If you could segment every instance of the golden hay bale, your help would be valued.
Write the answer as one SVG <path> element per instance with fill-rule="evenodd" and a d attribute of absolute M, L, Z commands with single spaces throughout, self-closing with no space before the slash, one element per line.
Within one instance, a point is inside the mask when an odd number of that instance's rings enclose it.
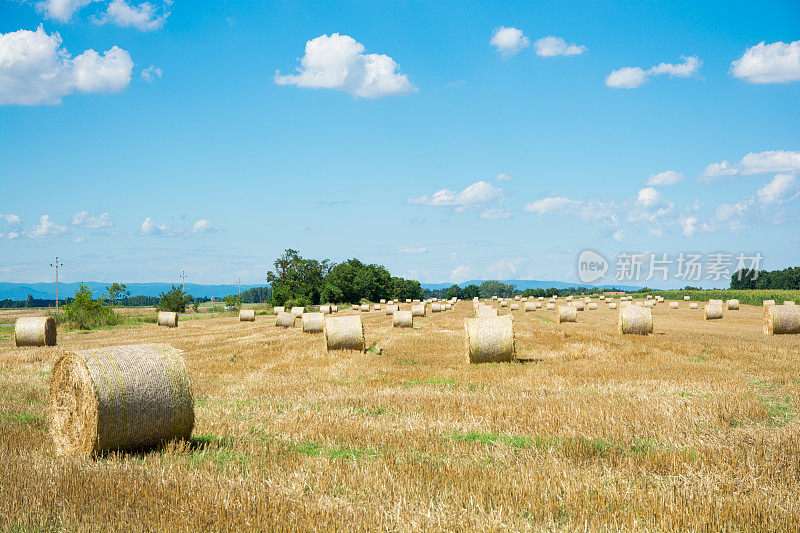
<path fill-rule="evenodd" d="M 785 305 L 781 305 L 769 306 L 765 307 L 763 312 L 764 330 L 764 335 L 783 334 L 800 334 L 800 306 L 783 304 Z"/>
<path fill-rule="evenodd" d="M 296 317 L 293 313 L 281 312 L 277 316 L 275 325 L 286 328 L 293 327 L 296 319 Z"/>
<path fill-rule="evenodd" d="M 393 313 L 392 317 L 392 321 L 393 327 L 409 328 L 413 328 L 413 315 L 411 311 L 402 311 L 398 310 Z"/>
<path fill-rule="evenodd" d="M 323 331 L 325 314 L 317 312 L 307 312 L 302 315 L 302 331 L 306 333 L 319 333 Z"/>
<path fill-rule="evenodd" d="M 331 313 L 337 313 L 338 311 L 338 305 L 331 305 Z"/>
<path fill-rule="evenodd" d="M 672 309 L 678 309 L 679 307 L 679 306 L 678 302 L 670 302 L 669 304 L 669 308 Z"/>
<path fill-rule="evenodd" d="M 690 302 L 689 305 L 689 309 L 697 309 L 698 307 L 698 303 L 696 302 Z"/>
<path fill-rule="evenodd" d="M 709 303 L 704 306 L 705 319 L 708 320 L 715 319 L 719 319 L 723 318 L 723 308 L 721 304 L 713 304 Z"/>
<path fill-rule="evenodd" d="M 497 362 L 509 362 L 515 359 L 515 342 L 512 319 L 509 315 L 502 317 L 489 317 L 469 318 L 465 319 L 466 343 L 466 355 L 469 363 Z"/>
<path fill-rule="evenodd" d="M 646 335 L 653 332 L 653 327 L 652 312 L 650 308 L 629 305 L 620 308 L 618 319 L 618 331 L 622 334 L 631 334 Z"/>
<path fill-rule="evenodd" d="M 360 307 L 360 311 L 362 312 L 366 312 L 370 311 L 370 305 L 368 304 L 362 304 Z"/>
<path fill-rule="evenodd" d="M 775 305 L 775 301 L 771 299 L 769 300 L 763 300 L 763 304 L 762 305 L 766 307 L 766 306 L 770 306 Z"/>
<path fill-rule="evenodd" d="M 580 300 L 574 300 L 571 305 L 575 310 L 579 311 L 583 311 L 585 310 L 585 306 L 584 301 Z"/>
<path fill-rule="evenodd" d="M 166 344 L 140 344 L 81 350 L 66 354 L 57 360 L 52 370 L 50 394 L 51 433 L 57 454 L 79 455 L 96 454 L 118 450 L 135 450 L 163 444 L 171 440 L 189 438 L 194 425 L 193 399 L 189 375 L 179 351 Z"/>
<path fill-rule="evenodd" d="M 438 303 L 432 303 L 431 306 L 431 312 L 433 313 L 437 313 L 442 311 L 442 305 Z"/>
<path fill-rule="evenodd" d="M 415 304 L 417 305 L 412 305 L 411 311 L 413 316 L 416 317 L 425 317 L 426 315 L 426 308 L 425 304 Z"/>
<path fill-rule="evenodd" d="M 653 297 L 653 296 L 648 294 L 646 297 L 648 299 L 652 299 Z"/>
<path fill-rule="evenodd" d="M 380 304 L 376 304 L 373 306 L 373 310 L 379 311 L 380 309 L 381 311 L 381 306 Z"/>
<path fill-rule="evenodd" d="M 709 305 L 716 305 L 723 306 L 723 300 L 719 299 L 709 299 L 708 302 Z"/>
<path fill-rule="evenodd" d="M 729 310 L 739 310 L 739 300 L 737 299 L 728 299 L 726 303 L 726 308 Z"/>
<path fill-rule="evenodd" d="M 519 304 L 515 303 L 512 303 L 510 306 L 510 310 L 513 311 L 518 310 L 519 308 Z"/>
<path fill-rule="evenodd" d="M 285 312 L 285 307 L 283 306 L 275 306 L 273 309 L 274 314 L 276 314 L 276 315 L 280 313 Z"/>
<path fill-rule="evenodd" d="M 612 302 L 608 304 L 609 309 L 616 309 L 617 307 L 617 303 L 613 302 Z"/>
<path fill-rule="evenodd" d="M 554 310 L 555 308 L 555 303 L 551 302 L 548 302 L 546 305 L 546 310 Z"/>
<path fill-rule="evenodd" d="M 357 315 L 348 315 L 350 316 L 332 317 L 325 317 L 324 322 L 324 334 L 328 351 L 339 350 L 346 350 L 363 352 L 365 349 L 365 341 L 364 328 L 361 316 Z"/>
<path fill-rule="evenodd" d="M 685 301 L 689 301 L 691 300 L 690 296 L 684 296 L 683 299 Z"/>
<path fill-rule="evenodd" d="M 604 295 L 600 295 L 599 298 L 601 301 L 605 301 L 606 297 Z"/>
<path fill-rule="evenodd" d="M 333 311 L 331 310 L 332 306 L 330 305 L 320 305 L 319 309 L 319 313 L 320 312 L 324 314 L 329 314 Z"/>
<path fill-rule="evenodd" d="M 297 307 L 292 307 L 290 313 L 296 317 L 296 318 L 300 318 L 304 313 L 305 312 L 305 308 L 300 306 L 295 306 Z"/>
<path fill-rule="evenodd" d="M 490 298 L 493 300 L 498 300 L 498 296 L 494 295 Z"/>
<path fill-rule="evenodd" d="M 501 300 L 500 303 L 500 307 L 506 307 L 508 306 L 508 302 L 505 300 Z"/>
<path fill-rule="evenodd" d="M 380 299 L 379 303 L 382 304 L 386 304 L 386 299 Z"/>
<path fill-rule="evenodd" d="M 557 323 L 568 322 L 577 322 L 577 311 L 576 307 L 572 306 L 559 306 L 558 309 L 557 319 Z"/>
<path fill-rule="evenodd" d="M 476 310 L 476 317 L 497 317 L 498 313 L 497 309 L 489 306 L 482 306 Z"/>
<path fill-rule="evenodd" d="M 386 315 L 389 316 L 393 315 L 394 312 L 399 310 L 400 309 L 398 305 L 387 305 L 386 308 Z"/>
<path fill-rule="evenodd" d="M 648 308 L 652 308 L 654 307 L 654 303 L 652 300 L 648 300 L 643 303 L 644 308 L 645 307 Z"/>
<path fill-rule="evenodd" d="M 55 346 L 57 341 L 56 323 L 53 317 L 21 317 L 16 320 L 15 327 L 15 344 L 17 347 L 24 346 Z"/>
<path fill-rule="evenodd" d="M 444 305 L 444 309 L 445 311 L 452 310 L 454 304 L 449 303 L 445 303 Z"/>
<path fill-rule="evenodd" d="M 242 309 L 241 311 L 240 309 L 239 317 L 240 321 L 255 321 L 255 311 L 252 309 Z"/>
<path fill-rule="evenodd" d="M 515 295 L 514 298 L 515 301 L 520 301 L 521 297 L 520 295 Z"/>
<path fill-rule="evenodd" d="M 412 303 L 412 300 L 408 298 L 406 299 L 406 303 Z"/>
<path fill-rule="evenodd" d="M 178 313 L 176 312 L 159 311 L 157 317 L 157 326 L 178 327 Z"/>
<path fill-rule="evenodd" d="M 537 307 L 536 302 L 525 302 L 524 307 L 524 311 L 527 312 L 534 311 Z"/>
<path fill-rule="evenodd" d="M 591 302 L 592 303 L 588 303 L 588 310 L 597 310 L 597 303 Z"/>

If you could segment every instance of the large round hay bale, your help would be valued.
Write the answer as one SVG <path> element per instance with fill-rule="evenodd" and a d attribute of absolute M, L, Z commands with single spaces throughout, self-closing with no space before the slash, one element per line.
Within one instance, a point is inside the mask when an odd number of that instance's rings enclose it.
<path fill-rule="evenodd" d="M 577 322 L 577 308 L 571 305 L 566 306 L 559 306 L 557 316 L 557 323 L 568 322 Z"/>
<path fill-rule="evenodd" d="M 729 310 L 739 310 L 739 300 L 737 299 L 728 299 L 726 303 L 726 308 Z"/>
<path fill-rule="evenodd" d="M 362 312 L 366 312 L 370 311 L 370 305 L 368 304 L 362 304 L 360 307 L 360 311 Z"/>
<path fill-rule="evenodd" d="M 610 302 L 608 305 L 609 309 L 617 309 L 617 303 L 613 302 Z"/>
<path fill-rule="evenodd" d="M 433 313 L 437 313 L 442 311 L 442 305 L 438 303 L 432 303 L 431 306 L 431 312 Z"/>
<path fill-rule="evenodd" d="M 771 299 L 769 300 L 763 300 L 763 304 L 762 305 L 766 307 L 766 306 L 775 305 L 775 300 Z"/>
<path fill-rule="evenodd" d="M 501 300 L 500 303 L 500 307 L 506 307 L 508 306 L 508 302 L 505 300 Z"/>
<path fill-rule="evenodd" d="M 454 304 L 450 303 L 445 303 L 444 306 L 444 310 L 447 311 L 452 310 Z"/>
<path fill-rule="evenodd" d="M 546 305 L 546 310 L 554 310 L 555 308 L 555 303 L 551 302 L 548 302 Z"/>
<path fill-rule="evenodd" d="M 678 302 L 674 302 L 674 301 L 669 303 L 669 308 L 672 309 L 678 309 L 679 307 L 679 306 Z"/>
<path fill-rule="evenodd" d="M 697 309 L 698 307 L 698 303 L 696 302 L 690 302 L 689 305 L 689 309 Z"/>
<path fill-rule="evenodd" d="M 304 313 L 305 312 L 305 308 L 300 306 L 296 306 L 291 308 L 291 314 L 295 316 L 296 318 L 300 318 Z"/>
<path fill-rule="evenodd" d="M 393 313 L 392 317 L 392 321 L 393 327 L 409 328 L 413 328 L 413 316 L 411 311 L 402 311 L 398 310 Z"/>
<path fill-rule="evenodd" d="M 389 316 L 393 315 L 394 312 L 399 310 L 399 306 L 397 305 L 387 305 L 386 308 L 386 315 Z"/>
<path fill-rule="evenodd" d="M 534 302 L 528 301 L 530 302 L 525 302 L 524 307 L 524 311 L 527 312 L 535 311 L 536 307 L 537 309 L 536 303 L 538 302 Z"/>
<path fill-rule="evenodd" d="M 179 351 L 166 344 L 141 344 L 81 350 L 66 354 L 56 361 L 51 375 L 50 402 L 51 433 L 57 453 L 73 455 L 97 454 L 117 450 L 135 450 L 156 446 L 175 439 L 189 439 L 194 425 L 193 399 L 189 375 Z"/>
<path fill-rule="evenodd" d="M 643 302 L 643 307 L 648 308 L 653 308 L 655 304 L 654 305 L 654 301 L 650 300 L 646 300 L 648 301 Z"/>
<path fill-rule="evenodd" d="M 331 314 L 332 311 L 331 308 L 333 306 L 329 305 L 320 305 L 319 309 L 319 313 L 320 312 L 324 314 Z"/>
<path fill-rule="evenodd" d="M 620 308 L 618 320 L 618 331 L 622 334 L 631 334 L 646 335 L 653 332 L 653 327 L 652 312 L 650 308 L 629 305 Z"/>
<path fill-rule="evenodd" d="M 273 311 L 276 315 L 280 313 L 285 312 L 285 307 L 283 306 L 275 306 L 274 308 L 273 306 Z"/>
<path fill-rule="evenodd" d="M 723 318 L 723 308 L 721 304 L 716 304 L 709 303 L 704 306 L 705 320 L 719 319 Z"/>
<path fill-rule="evenodd" d="M 425 317 L 426 315 L 426 309 L 425 304 L 415 304 L 417 305 L 412 305 L 411 311 L 413 316 L 416 317 Z"/>
<path fill-rule="evenodd" d="M 302 331 L 306 333 L 319 333 L 323 331 L 325 314 L 318 312 L 307 312 L 302 315 Z"/>
<path fill-rule="evenodd" d="M 512 319 L 509 315 L 501 317 L 482 317 L 465 319 L 466 343 L 467 358 L 469 363 L 498 362 L 504 362 L 513 361 L 515 357 L 515 342 Z"/>
<path fill-rule="evenodd" d="M 709 305 L 716 305 L 723 306 L 723 300 L 721 299 L 709 299 L 708 302 Z"/>
<path fill-rule="evenodd" d="M 519 310 L 519 304 L 515 303 L 512 303 L 510 306 L 510 310 L 512 311 Z"/>
<path fill-rule="evenodd" d="M 597 310 L 597 303 L 593 302 L 591 302 L 587 304 L 588 310 Z"/>
<path fill-rule="evenodd" d="M 281 312 L 277 316 L 275 325 L 286 328 L 293 327 L 296 319 L 296 317 L 293 313 Z"/>
<path fill-rule="evenodd" d="M 251 309 L 242 309 L 241 311 L 240 309 L 239 317 L 240 321 L 255 321 L 255 310 Z"/>
<path fill-rule="evenodd" d="M 325 317 L 324 322 L 324 334 L 328 351 L 339 350 L 364 352 L 365 348 L 365 339 L 363 323 L 360 315 L 349 315 L 338 317 Z"/>
<path fill-rule="evenodd" d="M 15 344 L 17 347 L 24 346 L 55 346 L 57 341 L 56 323 L 53 317 L 45 316 L 43 317 L 21 317 L 16 320 L 15 327 Z"/>
<path fill-rule="evenodd" d="M 779 334 L 800 334 L 800 306 L 783 304 L 785 305 L 768 306 L 764 308 L 763 316 L 764 326 L 764 334 L 768 335 Z"/>
<path fill-rule="evenodd" d="M 574 300 L 571 305 L 575 310 L 580 311 L 584 311 L 585 309 L 585 305 L 583 300 Z"/>
<path fill-rule="evenodd" d="M 178 312 L 159 311 L 157 317 L 157 326 L 174 327 L 178 326 Z"/>
<path fill-rule="evenodd" d="M 338 305 L 331 305 L 331 313 L 338 313 Z"/>

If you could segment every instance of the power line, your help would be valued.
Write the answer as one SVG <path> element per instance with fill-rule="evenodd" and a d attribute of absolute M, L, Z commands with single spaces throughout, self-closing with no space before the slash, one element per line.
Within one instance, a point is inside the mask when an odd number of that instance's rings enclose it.
<path fill-rule="evenodd" d="M 64 265 L 59 263 L 59 258 L 60 257 L 56 256 L 55 263 L 51 263 L 50 266 L 55 268 L 56 293 L 56 300 L 55 304 L 56 310 L 59 306 L 59 284 L 58 271 L 59 267 Z"/>

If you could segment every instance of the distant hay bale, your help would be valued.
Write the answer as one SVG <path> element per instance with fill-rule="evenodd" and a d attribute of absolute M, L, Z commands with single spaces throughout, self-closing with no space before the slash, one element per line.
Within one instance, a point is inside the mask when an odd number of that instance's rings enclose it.
<path fill-rule="evenodd" d="M 708 302 L 708 304 L 712 305 L 716 305 L 723 306 L 723 300 L 719 299 L 709 299 Z"/>
<path fill-rule="evenodd" d="M 579 311 L 583 311 L 585 310 L 585 306 L 584 301 L 580 300 L 574 300 L 571 305 L 575 310 Z"/>
<path fill-rule="evenodd" d="M 274 308 L 273 306 L 273 311 L 276 315 L 280 313 L 285 312 L 285 307 L 283 306 L 275 306 Z"/>
<path fill-rule="evenodd" d="M 775 300 L 769 299 L 771 300 L 763 300 L 763 304 L 762 305 L 766 307 L 767 306 L 774 306 L 775 304 Z"/>
<path fill-rule="evenodd" d="M 453 304 L 449 303 L 445 303 L 444 305 L 444 309 L 445 311 L 452 310 L 453 306 Z"/>
<path fill-rule="evenodd" d="M 381 304 L 375 304 L 372 309 L 378 311 L 381 310 Z"/>
<path fill-rule="evenodd" d="M 66 354 L 57 360 L 52 371 L 49 403 L 51 424 L 51 433 L 57 454 L 72 455 L 100 454 L 111 451 L 136 450 L 160 445 L 172 440 L 190 438 L 194 424 L 193 397 L 189 375 L 179 351 L 166 344 L 142 344 L 81 350 Z"/>
<path fill-rule="evenodd" d="M 546 305 L 546 310 L 554 310 L 555 308 L 555 303 L 551 302 L 548 302 Z"/>
<path fill-rule="evenodd" d="M 490 317 L 497 317 L 498 313 L 497 309 L 489 306 L 482 306 L 476 310 L 476 316 L 481 318 Z"/>
<path fill-rule="evenodd" d="M 652 300 L 648 300 L 643 303 L 644 307 L 648 308 L 652 308 L 654 307 L 654 303 Z"/>
<path fill-rule="evenodd" d="M 524 307 L 524 312 L 528 312 L 535 311 L 536 307 L 536 302 L 525 302 Z"/>
<path fill-rule="evenodd" d="M 588 303 L 588 310 L 597 310 L 597 303 L 591 302 L 592 303 Z"/>
<path fill-rule="evenodd" d="M 678 309 L 679 307 L 679 306 L 678 302 L 670 302 L 669 304 L 669 308 L 672 309 Z"/>
<path fill-rule="evenodd" d="M 331 312 L 331 305 L 320 305 L 319 309 L 319 313 L 320 312 L 324 314 L 330 314 Z"/>
<path fill-rule="evenodd" d="M 685 301 L 690 301 L 691 299 L 691 297 L 689 296 L 684 296 L 683 299 Z"/>
<path fill-rule="evenodd" d="M 433 313 L 437 313 L 442 311 L 442 305 L 438 303 L 435 302 L 431 304 L 431 312 Z"/>
<path fill-rule="evenodd" d="M 392 317 L 392 321 L 393 327 L 409 328 L 413 328 L 413 316 L 411 311 L 402 311 L 398 310 L 393 313 Z"/>
<path fill-rule="evenodd" d="M 535 304 L 535 307 L 537 309 L 542 308 L 542 302 L 537 301 L 533 303 Z"/>
<path fill-rule="evenodd" d="M 617 309 L 617 303 L 613 302 L 612 302 L 608 304 L 609 309 Z"/>
<path fill-rule="evenodd" d="M 498 296 L 495 295 L 490 298 L 493 300 L 498 300 Z"/>
<path fill-rule="evenodd" d="M 543 301 L 544 299 L 545 298 L 541 296 L 536 299 L 539 301 Z"/>
<path fill-rule="evenodd" d="M 515 359 L 515 342 L 512 318 L 508 316 L 503 317 L 482 317 L 465 319 L 466 345 L 467 359 L 469 363 L 500 362 L 509 362 Z"/>
<path fill-rule="evenodd" d="M 723 308 L 721 304 L 716 304 L 709 303 L 704 306 L 704 312 L 706 320 L 719 319 L 723 318 Z"/>
<path fill-rule="evenodd" d="M 577 322 L 577 311 L 576 307 L 572 306 L 559 306 L 558 309 L 557 319 L 557 323 L 568 322 Z"/>
<path fill-rule="evenodd" d="M 56 324 L 53 317 L 45 316 L 47 317 L 21 317 L 16 320 L 15 327 L 15 344 L 17 347 L 24 346 L 55 346 L 57 342 L 57 337 Z"/>
<path fill-rule="evenodd" d="M 157 317 L 157 326 L 174 327 L 178 326 L 178 312 L 159 311 Z"/>
<path fill-rule="evenodd" d="M 618 330 L 620 334 L 629 334 L 646 335 L 653 332 L 653 327 L 652 312 L 650 308 L 635 306 L 626 306 L 619 309 L 618 326 Z"/>
<path fill-rule="evenodd" d="M 395 305 L 391 304 L 393 305 L 387 305 L 386 308 L 385 312 L 387 316 L 391 316 L 395 312 L 399 310 L 399 305 Z"/>
<path fill-rule="evenodd" d="M 370 311 L 370 305 L 368 304 L 362 304 L 360 307 L 360 311 L 362 312 L 366 312 Z"/>
<path fill-rule="evenodd" d="M 500 303 L 500 307 L 506 307 L 508 306 L 508 302 L 505 300 L 501 300 Z"/>
<path fill-rule="evenodd" d="M 380 299 L 379 302 L 381 304 L 386 304 L 386 299 Z"/>
<path fill-rule="evenodd" d="M 515 303 L 512 303 L 510 306 L 510 310 L 513 311 L 518 310 L 519 308 L 519 304 Z"/>
<path fill-rule="evenodd" d="M 515 295 L 514 298 L 515 301 L 520 301 L 521 297 L 520 295 Z"/>
<path fill-rule="evenodd" d="M 292 307 L 290 313 L 296 317 L 297 318 L 301 318 L 305 311 L 305 308 L 300 306 L 295 306 L 297 307 Z"/>
<path fill-rule="evenodd" d="M 319 333 L 323 331 L 325 314 L 320 312 L 315 312 L 307 313 L 309 312 L 302 314 L 302 331 L 306 333 Z"/>
<path fill-rule="evenodd" d="M 411 311 L 413 316 L 416 317 L 425 317 L 426 315 L 426 306 L 423 304 L 415 304 L 417 305 L 412 305 Z"/>
<path fill-rule="evenodd" d="M 328 351 L 339 350 L 364 352 L 365 348 L 365 340 L 363 323 L 360 315 L 348 315 L 350 316 L 332 317 L 325 317 L 324 322 L 324 333 Z"/>
<path fill-rule="evenodd" d="M 739 300 L 737 299 L 728 299 L 726 303 L 726 308 L 729 310 L 739 310 Z"/>
<path fill-rule="evenodd" d="M 766 306 L 763 311 L 764 331 L 764 335 L 785 334 L 800 334 L 800 306 L 790 304 Z"/>
<path fill-rule="evenodd" d="M 649 294 L 646 297 L 648 300 L 653 298 L 653 296 Z"/>
<path fill-rule="evenodd" d="M 407 298 L 406 301 L 406 303 L 411 303 L 412 301 L 412 300 Z"/>
<path fill-rule="evenodd" d="M 291 313 L 281 312 L 277 316 L 275 325 L 286 328 L 293 327 L 296 319 L 296 316 Z"/>
<path fill-rule="evenodd" d="M 604 295 L 600 295 L 599 298 L 601 301 L 605 301 L 606 297 Z"/>
<path fill-rule="evenodd" d="M 240 321 L 255 321 L 255 311 L 252 309 L 242 309 L 241 311 L 240 309 L 239 317 Z"/>
<path fill-rule="evenodd" d="M 690 302 L 689 305 L 689 309 L 697 309 L 698 307 L 698 303 L 696 302 Z"/>
<path fill-rule="evenodd" d="M 331 305 L 331 313 L 337 313 L 338 311 L 338 305 Z"/>

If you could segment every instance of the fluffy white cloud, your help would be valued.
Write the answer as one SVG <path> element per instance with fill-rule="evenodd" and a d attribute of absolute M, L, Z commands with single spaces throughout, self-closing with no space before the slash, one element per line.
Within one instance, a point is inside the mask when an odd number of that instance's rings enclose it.
<path fill-rule="evenodd" d="M 141 75 L 142 78 L 145 82 L 150 83 L 156 79 L 160 79 L 162 76 L 162 69 L 152 65 L 142 70 Z"/>
<path fill-rule="evenodd" d="M 35 31 L 21 30 L 0 35 L 0 104 L 19 104 L 23 105 L 58 104 L 63 96 L 78 91 L 89 93 L 106 93 L 119 91 L 129 84 L 133 63 L 128 53 L 116 46 L 101 54 L 89 49 L 72 59 L 62 45 L 59 33 L 47 34 L 41 25 Z"/>
<path fill-rule="evenodd" d="M 545 57 L 550 57 L 562 55 L 569 56 L 582 54 L 587 49 L 585 46 L 572 43 L 567 43 L 563 38 L 554 36 L 548 36 L 538 39 L 534 44 L 534 48 L 538 56 Z"/>
<path fill-rule="evenodd" d="M 647 208 L 656 206 L 662 203 L 663 199 L 662 195 L 657 190 L 652 187 L 646 187 L 639 190 L 637 198 L 637 204 L 643 207 L 647 207 Z"/>
<path fill-rule="evenodd" d="M 794 151 L 775 150 L 756 153 L 747 153 L 739 163 L 732 164 L 726 160 L 719 163 L 710 163 L 698 177 L 701 182 L 709 182 L 726 176 L 782 173 L 795 174 L 800 173 L 800 152 Z"/>
<path fill-rule="evenodd" d="M 67 232 L 67 228 L 59 225 L 51 221 L 49 215 L 42 215 L 40 219 L 40 224 L 35 226 L 32 231 L 27 235 L 31 238 L 37 238 L 54 237 L 62 235 Z"/>
<path fill-rule="evenodd" d="M 510 175 L 503 173 L 499 173 L 495 178 L 496 180 L 501 181 L 509 181 L 513 179 Z"/>
<path fill-rule="evenodd" d="M 7 236 L 9 240 L 13 240 L 18 238 L 22 235 L 18 232 L 9 232 Z"/>
<path fill-rule="evenodd" d="M 523 207 L 524 211 L 536 213 L 541 215 L 548 214 L 562 214 L 570 212 L 571 210 L 580 205 L 580 202 L 564 197 L 549 197 L 528 203 Z"/>
<path fill-rule="evenodd" d="M 503 258 L 492 264 L 486 268 L 486 273 L 491 277 L 502 279 L 507 279 L 512 278 L 517 275 L 519 267 L 526 259 L 519 257 L 517 258 Z"/>
<path fill-rule="evenodd" d="M 68 22 L 72 17 L 75 12 L 98 0 L 43 0 L 36 3 L 36 8 L 44 16 L 49 19 L 53 19 L 62 22 Z"/>
<path fill-rule="evenodd" d="M 472 205 L 484 203 L 503 198 L 503 190 L 485 181 L 479 181 L 467 187 L 463 191 L 458 192 L 447 189 L 443 189 L 436 192 L 432 196 L 426 195 L 421 197 L 407 200 L 411 204 L 427 205 L 436 206 L 445 206 L 466 207 Z"/>
<path fill-rule="evenodd" d="M 397 252 L 402 255 L 409 255 L 422 254 L 426 252 L 427 248 L 423 246 L 424 247 L 411 248 L 407 248 L 401 249 Z"/>
<path fill-rule="evenodd" d="M 493 220 L 505 219 L 510 218 L 511 214 L 509 211 L 500 209 L 487 209 L 480 214 L 480 219 Z"/>
<path fill-rule="evenodd" d="M 738 78 L 743 79 L 751 83 L 763 84 L 768 83 L 782 83 L 796 81 L 800 81 L 800 40 L 789 43 L 780 41 L 769 44 L 762 42 L 746 50 L 742 56 L 731 63 L 731 72 Z"/>
<path fill-rule="evenodd" d="M 778 174 L 767 184 L 757 191 L 757 199 L 763 204 L 770 204 L 787 202 L 792 200 L 798 196 L 799 187 L 797 176 L 788 174 Z"/>
<path fill-rule="evenodd" d="M 462 265 L 453 269 L 450 274 L 450 281 L 456 283 L 466 281 L 474 277 L 472 273 L 472 268 L 466 265 Z"/>
<path fill-rule="evenodd" d="M 85 243 L 86 241 L 86 239 L 82 237 L 77 237 L 73 239 L 73 244 L 78 244 Z"/>
<path fill-rule="evenodd" d="M 667 63 L 662 63 L 646 70 L 639 67 L 625 67 L 612 71 L 606 79 L 606 85 L 613 88 L 624 88 L 628 89 L 638 87 L 644 84 L 651 76 L 666 75 L 670 77 L 680 77 L 684 78 L 696 75 L 702 65 L 702 61 L 695 56 L 682 56 L 682 63 L 675 64 Z"/>
<path fill-rule="evenodd" d="M 513 27 L 507 27 L 501 26 L 495 29 L 490 40 L 490 45 L 495 47 L 498 52 L 504 57 L 511 57 L 530 45 L 530 41 L 521 30 Z"/>
<path fill-rule="evenodd" d="M 685 218 L 681 221 L 682 235 L 686 237 L 691 237 L 696 233 L 699 220 L 696 216 L 690 216 Z"/>
<path fill-rule="evenodd" d="M 654 174 L 651 175 L 645 185 L 652 186 L 667 186 L 677 184 L 685 179 L 684 174 L 669 170 Z"/>
<path fill-rule="evenodd" d="M 365 47 L 351 37 L 335 33 L 329 36 L 323 35 L 307 42 L 305 48 L 305 54 L 302 58 L 296 74 L 282 75 L 277 71 L 273 81 L 279 85 L 295 85 L 299 87 L 332 89 L 342 91 L 359 97 L 372 98 L 406 94 L 417 91 L 406 76 L 397 72 L 398 65 L 390 56 L 378 54 L 365 54 Z"/>
<path fill-rule="evenodd" d="M 199 219 L 194 223 L 192 228 L 191 233 L 195 234 L 198 233 L 212 233 L 217 232 L 210 221 L 206 219 Z"/>
<path fill-rule="evenodd" d="M 612 237 L 615 241 L 620 242 L 625 239 L 625 232 L 622 230 L 617 230 L 617 231 L 613 233 Z"/>
<path fill-rule="evenodd" d="M 160 14 L 157 8 L 149 2 L 144 2 L 136 6 L 130 5 L 124 0 L 113 0 L 108 6 L 107 10 L 101 17 L 97 19 L 97 23 L 101 24 L 110 23 L 123 27 L 133 27 L 142 31 L 151 31 L 159 29 L 163 26 L 170 13 L 167 8 L 172 2 L 165 2 L 165 7 Z"/>
<path fill-rule="evenodd" d="M 114 223 L 109 214 L 106 212 L 96 216 L 89 216 L 89 213 L 85 210 L 82 211 L 73 215 L 71 223 L 74 226 L 79 226 L 91 229 L 96 229 L 114 226 Z"/>
<path fill-rule="evenodd" d="M 9 227 L 21 225 L 21 219 L 19 215 L 13 214 L 4 214 L 0 213 L 0 220 L 4 220 Z"/>

